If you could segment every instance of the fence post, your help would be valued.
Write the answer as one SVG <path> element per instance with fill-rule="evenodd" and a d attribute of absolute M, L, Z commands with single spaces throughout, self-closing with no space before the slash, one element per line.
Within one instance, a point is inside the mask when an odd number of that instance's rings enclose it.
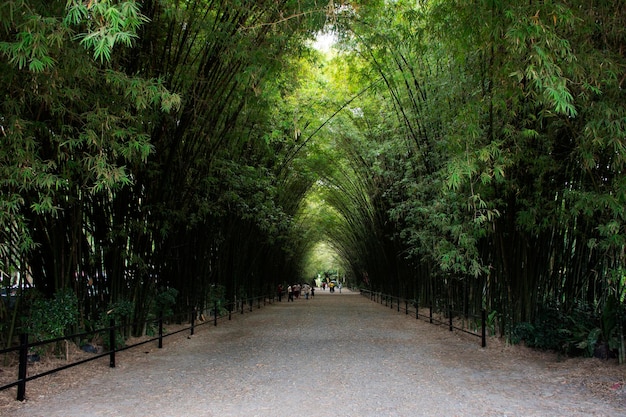
<path fill-rule="evenodd" d="M 109 337 L 110 353 L 109 358 L 110 356 L 110 367 L 114 369 L 116 365 L 115 362 L 116 341 L 115 326 L 115 320 L 114 318 L 110 318 L 109 325 Z"/>
<path fill-rule="evenodd" d="M 214 326 L 217 326 L 218 308 L 218 305 L 216 300 L 214 303 Z"/>
<path fill-rule="evenodd" d="M 452 310 L 452 306 L 450 305 L 448 305 L 449 323 L 449 331 L 453 332 L 453 327 Z"/>
<path fill-rule="evenodd" d="M 162 311 L 159 316 L 158 323 L 158 347 L 160 350 L 163 346 L 163 316 Z"/>
<path fill-rule="evenodd" d="M 408 300 L 405 299 L 405 315 L 408 315 Z"/>
<path fill-rule="evenodd" d="M 398 297 L 397 302 L 397 312 L 400 312 L 400 297 Z"/>
<path fill-rule="evenodd" d="M 481 342 L 481 347 L 486 347 L 486 310 L 482 308 L 481 315 L 481 323 L 482 327 Z"/>
<path fill-rule="evenodd" d="M 196 323 L 196 309 L 195 307 L 191 309 L 191 325 L 189 328 L 189 329 L 191 336 L 193 336 L 194 328 L 194 327 Z"/>
<path fill-rule="evenodd" d="M 430 305 L 429 318 L 429 323 L 432 324 L 433 322 L 433 306 L 432 301 Z"/>
<path fill-rule="evenodd" d="M 26 382 L 27 372 L 28 350 L 28 334 L 23 332 L 20 336 L 19 364 L 18 373 L 18 378 L 19 382 L 17 388 L 17 401 L 24 401 L 25 397 Z"/>

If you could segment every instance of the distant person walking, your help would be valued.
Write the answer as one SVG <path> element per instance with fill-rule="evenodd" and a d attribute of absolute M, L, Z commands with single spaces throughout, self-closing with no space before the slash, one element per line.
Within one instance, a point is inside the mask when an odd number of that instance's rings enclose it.
<path fill-rule="evenodd" d="M 281 302 L 282 300 L 283 287 L 282 284 L 279 284 L 277 288 L 278 301 Z"/>
<path fill-rule="evenodd" d="M 305 299 L 309 300 L 310 291 L 311 287 L 307 284 L 304 284 L 303 289 L 305 295 Z"/>
<path fill-rule="evenodd" d="M 293 302 L 294 300 L 293 292 L 293 288 L 292 285 L 289 285 L 287 290 L 288 292 L 288 303 L 289 301 Z"/>
<path fill-rule="evenodd" d="M 296 299 L 299 299 L 301 291 L 301 287 L 302 288 L 300 284 L 295 284 L 293 287 L 293 292 Z"/>

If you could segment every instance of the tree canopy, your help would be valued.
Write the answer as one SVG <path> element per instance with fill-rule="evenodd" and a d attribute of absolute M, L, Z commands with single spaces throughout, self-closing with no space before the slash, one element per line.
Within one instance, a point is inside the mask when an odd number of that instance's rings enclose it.
<path fill-rule="evenodd" d="M 140 321 L 150 317 L 163 294 L 175 294 L 175 311 L 186 312 L 223 300 L 273 292 L 277 284 L 309 281 L 323 271 L 340 269 L 350 284 L 413 299 L 420 305 L 451 306 L 467 315 L 487 309 L 497 331 L 514 341 L 587 354 L 602 343 L 624 355 L 626 206 L 625 2 L 472 0 L 346 1 L 321 5 L 314 1 L 121 0 L 57 1 L 15 0 L 0 4 L 0 170 L 0 264 L 4 288 L 19 284 L 22 306 L 0 305 L 3 343 L 10 344 L 20 314 L 36 304 L 25 295 L 34 291 L 46 300 L 71 291 L 77 298 L 78 327 L 92 325 L 114 306 L 128 305 L 128 317 Z M 330 52 L 313 49 L 312 42 L 321 31 L 332 33 L 336 43 Z"/>

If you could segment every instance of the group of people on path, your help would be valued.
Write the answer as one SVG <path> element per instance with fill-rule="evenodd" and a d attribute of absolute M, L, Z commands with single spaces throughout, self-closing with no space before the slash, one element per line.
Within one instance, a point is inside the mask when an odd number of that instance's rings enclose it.
<path fill-rule="evenodd" d="M 313 287 L 308 284 L 301 284 L 297 283 L 292 285 L 288 285 L 287 290 L 288 302 L 294 302 L 294 299 L 299 299 L 302 294 L 305 299 L 309 299 L 310 295 L 312 298 L 315 294 L 315 287 Z M 284 291 L 282 284 L 279 284 L 277 289 L 278 299 L 279 302 L 282 301 L 283 289 Z"/>
<path fill-rule="evenodd" d="M 342 287 L 341 283 L 336 283 L 332 281 L 328 283 L 324 282 L 322 284 L 322 289 L 324 290 L 328 287 L 330 292 L 332 293 L 335 292 L 335 288 L 338 288 L 340 293 L 341 293 L 341 289 Z"/>
<path fill-rule="evenodd" d="M 302 294 L 305 299 L 315 296 L 315 287 L 305 283 L 306 284 L 295 283 L 297 284 L 287 285 L 287 301 L 292 303 L 295 299 L 299 299 Z M 321 286 L 323 290 L 329 289 L 330 292 L 335 292 L 335 289 L 338 288 L 340 293 L 342 287 L 341 283 L 329 282 L 330 283 L 323 282 Z M 278 301 L 281 303 L 284 292 L 284 288 L 282 284 L 279 284 L 277 288 Z"/>

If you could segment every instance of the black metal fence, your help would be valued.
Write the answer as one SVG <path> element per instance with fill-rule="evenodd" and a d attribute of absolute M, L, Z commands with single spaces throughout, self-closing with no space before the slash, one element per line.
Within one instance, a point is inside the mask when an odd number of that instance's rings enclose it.
<path fill-rule="evenodd" d="M 18 372 L 17 379 L 0 387 L 0 391 L 17 386 L 17 400 L 24 401 L 26 392 L 26 383 L 45 376 L 104 357 L 109 357 L 109 366 L 114 368 L 116 364 L 116 353 L 125 350 L 153 342 L 158 340 L 158 348 L 163 348 L 163 338 L 187 331 L 192 335 L 197 327 L 211 323 L 217 327 L 218 320 L 227 318 L 231 321 L 233 313 L 244 314 L 244 310 L 253 311 L 254 307 L 260 309 L 262 305 L 271 304 L 275 301 L 273 296 L 260 296 L 239 300 L 220 306 L 216 302 L 210 313 L 210 320 L 197 321 L 198 311 L 194 310 L 190 311 L 189 326 L 164 334 L 163 317 L 138 324 L 156 324 L 158 329 L 157 335 L 149 339 L 130 345 L 125 345 L 118 348 L 116 343 L 117 331 L 122 329 L 129 324 L 120 324 L 111 319 L 108 327 L 103 328 L 88 332 L 79 333 L 48 340 L 30 342 L 28 333 L 20 334 L 18 346 L 0 350 L 0 356 L 17 352 L 18 356 Z M 108 334 L 108 344 L 111 348 L 108 352 L 98 353 L 85 359 L 80 360 L 43 372 L 33 375 L 28 375 L 29 352 L 34 348 L 64 341 L 80 340 L 89 337 Z"/>
<path fill-rule="evenodd" d="M 483 308 L 480 315 L 474 315 L 453 310 L 451 304 L 444 309 L 439 309 L 435 312 L 433 304 L 423 307 L 428 309 L 428 315 L 420 314 L 420 307 L 417 301 L 372 291 L 361 289 L 360 291 L 361 295 L 368 297 L 373 301 L 394 309 L 394 305 L 399 313 L 402 309 L 406 315 L 412 314 L 417 319 L 424 319 L 433 324 L 446 325 L 450 331 L 456 330 L 480 338 L 482 347 L 486 347 L 486 312 Z M 468 323 L 467 327 L 458 325 L 454 323 L 454 317 L 462 317 L 461 323 Z"/>

